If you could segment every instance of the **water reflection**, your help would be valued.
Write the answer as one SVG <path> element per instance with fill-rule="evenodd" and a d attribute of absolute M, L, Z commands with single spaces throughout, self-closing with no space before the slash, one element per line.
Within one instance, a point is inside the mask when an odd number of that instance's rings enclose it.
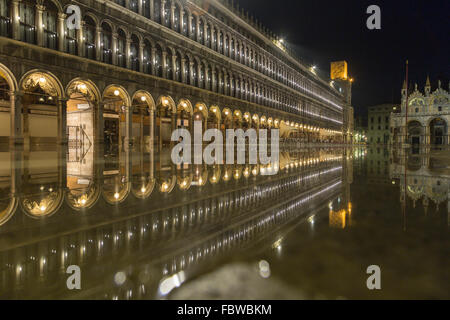
<path fill-rule="evenodd" d="M 140 146 L 133 149 L 104 154 L 97 146 L 74 162 L 69 150 L 8 150 L 0 153 L 1 166 L 0 233 L 0 298 L 76 298 L 131 299 L 162 298 L 191 278 L 244 253 L 274 249 L 280 259 L 285 253 L 285 243 L 292 239 L 293 228 L 304 222 L 313 232 L 320 232 L 321 221 L 326 218 L 328 227 L 334 229 L 356 229 L 354 202 L 361 213 L 361 202 L 352 199 L 351 188 L 353 184 L 380 183 L 404 189 L 404 162 L 401 155 L 382 150 L 326 148 L 307 148 L 281 152 L 279 165 L 172 165 L 168 148 L 157 151 Z M 406 195 L 414 201 L 433 202 L 437 209 L 449 200 L 449 172 L 432 172 L 442 160 L 425 153 L 418 160 L 411 156 L 407 161 Z M 74 264 L 82 268 L 82 291 L 69 291 L 65 285 L 67 267 Z M 257 272 L 269 277 L 278 271 L 264 263 Z M 274 170 L 274 175 L 263 175 L 269 170 Z M 398 203 L 408 202 L 400 196 Z"/>

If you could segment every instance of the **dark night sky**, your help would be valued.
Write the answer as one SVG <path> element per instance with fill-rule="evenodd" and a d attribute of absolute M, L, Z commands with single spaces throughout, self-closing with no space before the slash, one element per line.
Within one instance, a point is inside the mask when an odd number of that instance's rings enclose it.
<path fill-rule="evenodd" d="M 286 40 L 289 45 L 308 61 L 315 64 L 329 75 L 329 61 L 347 60 L 349 67 L 349 74 L 356 79 L 353 88 L 353 104 L 355 108 L 355 115 L 365 112 L 368 106 L 383 103 L 398 103 L 400 99 L 400 92 L 405 72 L 405 60 L 409 60 L 410 83 L 418 83 L 420 89 L 424 86 L 428 73 L 432 82 L 437 83 L 438 78 L 443 79 L 443 85 L 447 90 L 450 68 L 450 0 L 389 0 L 383 1 L 347 0 L 238 0 L 241 7 L 248 11 L 272 31 Z M 368 6 L 374 4 L 381 7 L 381 30 L 367 30 L 366 21 L 369 16 L 366 12 Z"/>

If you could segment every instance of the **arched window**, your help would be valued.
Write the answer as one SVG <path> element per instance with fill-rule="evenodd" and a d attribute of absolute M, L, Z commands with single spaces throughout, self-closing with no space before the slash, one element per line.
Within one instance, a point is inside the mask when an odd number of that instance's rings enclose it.
<path fill-rule="evenodd" d="M 65 51 L 70 54 L 75 55 L 79 54 L 78 53 L 78 47 L 77 34 L 77 30 L 74 28 L 71 29 L 67 28 L 67 18 L 65 21 L 66 26 L 65 29 Z"/>
<path fill-rule="evenodd" d="M 11 37 L 11 29 L 10 10 L 10 1 L 8 0 L 0 0 L 0 36 L 9 37 Z"/>
<path fill-rule="evenodd" d="M 140 69 L 139 51 L 140 45 L 139 40 L 136 35 L 132 35 L 131 39 L 130 50 L 130 55 L 131 69 L 135 71 L 139 71 Z"/>
<path fill-rule="evenodd" d="M 137 13 L 138 13 L 138 0 L 129 0 L 129 9 L 134 12 Z"/>
<path fill-rule="evenodd" d="M 191 32 L 191 37 L 192 39 L 196 39 L 196 32 L 197 20 L 198 18 L 194 15 L 192 15 Z"/>
<path fill-rule="evenodd" d="M 190 85 L 191 85 L 190 68 L 190 61 L 188 56 L 185 56 L 185 75 L 186 83 Z"/>
<path fill-rule="evenodd" d="M 159 23 L 161 23 L 161 4 L 160 0 L 155 0 L 154 3 L 154 20 Z M 150 0 L 146 0 L 148 1 Z"/>
<path fill-rule="evenodd" d="M 84 35 L 85 45 L 85 56 L 86 58 L 95 60 L 96 58 L 95 37 L 96 29 L 96 25 L 94 21 L 91 17 L 87 16 L 86 15 L 85 22 L 85 31 Z"/>
<path fill-rule="evenodd" d="M 117 49 L 117 66 L 125 68 L 126 66 L 126 36 L 125 32 L 121 29 L 118 30 Z"/>
<path fill-rule="evenodd" d="M 172 53 L 170 50 L 166 55 L 165 57 L 166 75 L 167 79 L 173 79 L 173 67 L 171 61 L 171 53 L 169 57 L 169 52 Z"/>
<path fill-rule="evenodd" d="M 181 63 L 181 59 L 182 59 L 181 55 L 177 52 L 176 57 L 176 64 L 175 77 L 176 81 L 182 82 L 182 76 Z"/>
<path fill-rule="evenodd" d="M 43 43 L 44 47 L 52 49 L 57 49 L 57 19 L 58 11 L 55 5 L 50 1 L 45 1 L 45 11 L 43 11 L 43 32 L 44 30 Z"/>
<path fill-rule="evenodd" d="M 171 6 L 169 1 L 165 1 L 164 6 L 164 19 L 163 24 L 168 27 L 170 26 L 171 12 L 170 6 L 171 8 Z"/>
<path fill-rule="evenodd" d="M 235 57 L 235 40 L 233 39 L 232 38 L 231 43 L 230 58 L 234 59 Z"/>
<path fill-rule="evenodd" d="M 151 43 L 147 40 L 145 40 L 144 43 L 144 48 L 143 53 L 144 51 L 143 64 L 143 72 L 147 74 L 152 74 L 152 68 L 151 49 Z"/>
<path fill-rule="evenodd" d="M 162 48 L 158 45 L 156 46 L 155 59 L 155 67 L 156 75 L 159 77 L 163 77 L 163 69 L 162 52 Z"/>
<path fill-rule="evenodd" d="M 29 43 L 35 44 L 36 37 L 35 35 L 36 31 L 35 24 L 35 3 L 29 0 L 20 2 L 19 6 L 20 28 L 20 40 Z"/>
<path fill-rule="evenodd" d="M 198 42 L 202 44 L 206 43 L 204 41 L 204 23 L 202 19 L 200 19 L 199 24 L 199 39 L 197 39 Z"/>
<path fill-rule="evenodd" d="M 220 53 L 223 53 L 223 44 L 222 42 L 224 38 L 223 35 L 222 31 L 219 31 L 220 38 L 218 38 L 222 41 L 218 41 L 217 51 Z"/>
<path fill-rule="evenodd" d="M 151 17 L 150 10 L 150 0 L 143 0 L 142 6 L 143 14 L 146 18 L 150 18 Z"/>
<path fill-rule="evenodd" d="M 112 64 L 112 32 L 111 28 L 109 24 L 104 22 L 102 25 L 102 61 L 109 64 Z"/>
<path fill-rule="evenodd" d="M 182 32 L 180 28 L 180 8 L 178 4 L 175 5 L 174 14 L 174 30 L 178 32 Z"/>
<path fill-rule="evenodd" d="M 205 45 L 209 47 L 211 47 L 211 29 L 209 24 L 206 25 L 207 29 L 205 37 Z"/>
<path fill-rule="evenodd" d="M 229 49 L 229 38 L 227 34 L 223 39 L 224 39 L 224 50 L 225 50 L 224 54 L 229 57 L 230 56 Z"/>
<path fill-rule="evenodd" d="M 193 69 L 193 78 L 194 82 L 193 85 L 197 87 L 199 87 L 199 83 L 200 83 L 198 75 L 198 66 L 199 66 L 197 61 L 194 58 Z"/>

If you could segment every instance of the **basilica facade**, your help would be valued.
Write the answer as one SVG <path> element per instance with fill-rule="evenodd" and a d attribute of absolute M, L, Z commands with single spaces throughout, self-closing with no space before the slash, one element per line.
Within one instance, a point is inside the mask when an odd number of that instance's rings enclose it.
<path fill-rule="evenodd" d="M 449 91 L 445 89 L 439 80 L 437 87 L 433 91 L 429 78 L 427 78 L 426 84 L 423 92 L 421 92 L 416 84 L 413 91 L 408 92 L 405 81 L 402 91 L 402 96 L 401 109 L 394 110 L 391 114 L 391 142 L 395 147 L 404 143 L 413 145 L 449 145 L 449 137 L 448 126 L 450 119 L 450 96 Z M 406 110 L 409 112 L 406 117 Z"/>

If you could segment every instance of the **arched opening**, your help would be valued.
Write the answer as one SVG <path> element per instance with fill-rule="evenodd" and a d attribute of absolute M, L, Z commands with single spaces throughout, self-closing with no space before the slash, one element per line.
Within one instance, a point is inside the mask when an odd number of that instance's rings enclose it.
<path fill-rule="evenodd" d="M 126 138 L 128 138 L 128 131 L 129 121 L 128 117 L 129 100 L 128 95 L 124 89 L 116 85 L 107 86 L 103 96 L 104 110 L 103 119 L 104 117 L 104 133 L 105 155 L 106 156 L 116 157 L 119 151 L 125 142 Z"/>
<path fill-rule="evenodd" d="M 215 106 L 212 106 L 209 111 L 208 116 L 207 125 L 207 129 L 219 129 L 220 131 L 221 113 L 219 107 Z"/>
<path fill-rule="evenodd" d="M 154 0 L 154 19 L 157 23 L 161 23 L 161 2 L 160 0 L 156 0 L 155 2 Z"/>
<path fill-rule="evenodd" d="M 93 183 L 94 167 L 94 150 L 97 131 L 95 122 L 96 110 L 98 110 L 98 104 L 99 96 L 98 91 L 93 84 L 87 81 L 79 80 L 74 80 L 69 85 L 66 91 L 68 99 L 67 102 L 67 126 L 66 130 L 68 138 L 68 155 L 67 160 L 68 164 L 67 169 L 68 181 L 72 186 L 77 185 L 75 188 L 81 188 L 83 189 Z M 79 179 L 85 183 L 81 187 L 74 181 Z"/>
<path fill-rule="evenodd" d="M 252 119 L 251 118 L 251 114 L 249 112 L 245 112 L 243 117 L 244 121 L 243 122 L 242 127 L 244 131 L 249 130 L 247 129 L 251 128 Z"/>
<path fill-rule="evenodd" d="M 117 33 L 117 64 L 119 67 L 126 68 L 126 35 L 123 29 L 119 29 Z"/>
<path fill-rule="evenodd" d="M 133 34 L 131 38 L 130 51 L 130 61 L 131 69 L 134 71 L 140 71 L 140 65 L 139 54 L 140 42 L 137 36 Z"/>
<path fill-rule="evenodd" d="M 156 75 L 159 77 L 163 77 L 163 57 L 162 53 L 163 51 L 160 45 L 158 43 L 156 46 L 155 58 L 155 62 L 154 60 Z"/>
<path fill-rule="evenodd" d="M 197 61 L 198 60 L 194 59 L 193 66 L 192 74 L 194 82 L 193 85 L 197 87 L 199 87 L 199 83 L 200 83 L 198 75 L 198 70 L 199 66 Z"/>
<path fill-rule="evenodd" d="M 0 0 L 0 36 L 6 37 L 10 37 L 12 36 L 11 29 L 11 14 L 10 16 L 11 11 L 10 4 L 11 2 L 8 0 Z"/>
<path fill-rule="evenodd" d="M 108 23 L 104 22 L 102 24 L 102 61 L 109 64 L 112 64 L 112 31 L 111 27 Z"/>
<path fill-rule="evenodd" d="M 422 141 L 423 135 L 423 128 L 420 123 L 421 122 L 416 121 L 412 121 L 408 123 L 408 142 L 412 145 L 419 145 L 424 142 Z"/>
<path fill-rule="evenodd" d="M 171 2 L 169 1 L 165 1 L 163 2 L 164 6 L 163 10 L 164 12 L 164 19 L 163 23 L 166 27 L 170 27 L 171 11 Z"/>
<path fill-rule="evenodd" d="M 233 115 L 230 109 L 229 108 L 225 108 L 222 110 L 222 114 L 221 116 L 222 120 L 221 129 L 223 135 L 225 138 L 226 130 L 229 129 L 233 129 Z"/>
<path fill-rule="evenodd" d="M 181 31 L 183 35 L 187 35 L 188 33 L 188 22 L 189 14 L 184 9 L 183 11 L 183 17 L 182 22 Z"/>
<path fill-rule="evenodd" d="M 73 28 L 69 28 L 67 27 L 67 23 L 68 19 L 65 19 L 64 23 L 65 25 L 64 49 L 66 52 L 73 55 L 77 55 L 78 54 L 78 50 L 77 29 Z"/>
<path fill-rule="evenodd" d="M 176 128 L 185 128 L 183 129 L 191 130 L 192 126 L 192 119 L 193 115 L 192 106 L 190 102 L 190 101 L 184 99 L 179 102 L 179 103 L 177 107 L 176 122 Z"/>
<path fill-rule="evenodd" d="M 181 60 L 182 58 L 179 52 L 177 52 L 176 55 L 176 63 L 175 76 L 175 80 L 179 82 L 182 82 L 182 75 Z"/>
<path fill-rule="evenodd" d="M 66 137 L 62 137 L 65 124 L 65 119 L 63 119 L 62 108 L 60 98 L 62 98 L 62 90 L 58 80 L 51 75 L 41 72 L 33 72 L 25 77 L 22 81 L 21 86 L 24 92 L 22 104 L 22 114 L 24 142 L 30 146 L 47 145 L 54 145 Z"/>
<path fill-rule="evenodd" d="M 95 40 L 96 28 L 96 24 L 94 20 L 89 16 L 86 16 L 84 20 L 85 22 L 84 36 L 85 46 L 85 56 L 86 58 L 95 60 L 96 58 L 96 47 Z"/>
<path fill-rule="evenodd" d="M 191 31 L 191 37 L 192 39 L 196 39 L 197 34 L 196 32 L 197 20 L 198 20 L 197 16 L 193 14 L 192 16 Z"/>
<path fill-rule="evenodd" d="M 178 3 L 175 3 L 174 15 L 173 19 L 174 23 L 174 30 L 178 32 L 181 32 L 180 25 L 180 5 L 179 7 Z"/>
<path fill-rule="evenodd" d="M 152 47 L 150 41 L 146 40 L 144 41 L 143 60 L 144 58 L 143 65 L 143 72 L 147 74 L 152 74 L 152 68 L 151 49 Z"/>
<path fill-rule="evenodd" d="M 143 1 L 142 4 L 142 8 L 143 14 L 146 18 L 150 19 L 151 15 L 151 10 L 150 1 Z"/>
<path fill-rule="evenodd" d="M 11 88 L 9 83 L 3 72 L 0 68 L 0 123 L 2 124 L 0 127 L 0 143 L 8 143 L 9 138 L 11 129 L 11 125 L 10 114 L 12 106 L 11 104 L 12 102 L 10 98 L 10 93 L 13 88 Z"/>
<path fill-rule="evenodd" d="M 235 110 L 233 114 L 233 128 L 236 129 L 243 128 L 243 116 L 241 111 L 239 110 Z"/>
<path fill-rule="evenodd" d="M 57 27 L 58 13 L 58 9 L 55 4 L 51 1 L 44 1 L 45 10 L 43 12 L 43 43 L 44 47 L 56 50 L 57 48 Z"/>
<path fill-rule="evenodd" d="M 166 146 L 170 146 L 171 142 L 171 136 L 172 132 L 175 127 L 176 118 L 176 111 L 175 104 L 172 98 L 164 96 L 159 98 L 156 108 L 156 130 L 155 145 L 157 142 L 159 151 Z"/>
<path fill-rule="evenodd" d="M 429 127 L 430 127 L 430 143 L 434 145 L 444 145 L 448 144 L 448 129 L 446 121 L 442 119 L 438 118 L 431 120 Z"/>
<path fill-rule="evenodd" d="M 142 91 L 138 91 L 134 96 L 132 103 L 133 116 L 132 117 L 132 136 L 133 144 L 136 149 L 143 150 L 148 150 L 151 145 L 152 141 L 153 126 L 153 122 L 151 110 L 154 110 L 154 104 L 153 99 L 149 93 Z"/>
<path fill-rule="evenodd" d="M 171 61 L 172 57 L 174 53 L 172 50 L 169 50 L 170 54 L 171 55 L 167 54 L 165 56 L 166 78 L 167 79 L 173 80 L 174 78 L 174 72 L 173 65 Z"/>
<path fill-rule="evenodd" d="M 131 189 L 134 196 L 140 199 L 145 199 L 149 197 L 153 191 L 155 185 L 154 172 L 154 160 L 153 147 L 152 149 L 149 141 L 145 145 L 141 144 L 140 148 L 133 148 L 131 160 L 132 167 L 131 168 Z M 138 99 L 142 101 L 141 97 L 146 97 L 146 103 L 151 103 L 148 101 L 151 97 L 147 94 L 143 92 L 137 92 L 133 100 Z M 148 110 L 151 106 L 147 105 L 146 109 Z M 146 138 L 144 140 L 150 140 Z"/>
<path fill-rule="evenodd" d="M 129 0 L 129 9 L 134 12 L 137 13 L 138 13 L 138 0 Z"/>
<path fill-rule="evenodd" d="M 208 109 L 204 103 L 197 103 L 195 106 L 194 110 L 193 119 L 195 121 L 201 121 L 202 123 L 202 134 L 206 131 L 207 127 L 208 113 Z"/>
<path fill-rule="evenodd" d="M 204 38 L 204 23 L 203 19 L 200 19 L 199 22 L 199 38 L 197 40 L 199 43 L 203 44 L 205 43 Z"/>
<path fill-rule="evenodd" d="M 20 19 L 19 28 L 19 36 L 20 40 L 28 43 L 35 44 L 36 42 L 36 28 L 35 21 L 36 15 L 35 8 L 36 4 L 35 1 L 29 0 L 24 0 L 19 3 L 19 15 Z"/>

